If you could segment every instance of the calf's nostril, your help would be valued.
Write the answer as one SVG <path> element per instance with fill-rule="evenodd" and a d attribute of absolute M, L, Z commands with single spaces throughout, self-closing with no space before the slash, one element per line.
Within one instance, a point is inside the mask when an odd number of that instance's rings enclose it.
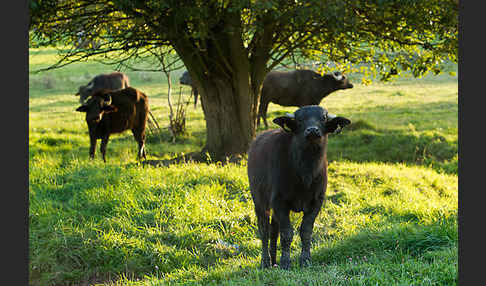
<path fill-rule="evenodd" d="M 312 137 L 320 137 L 321 135 L 319 129 L 320 128 L 314 127 L 310 127 L 305 130 L 304 135 L 309 138 Z"/>

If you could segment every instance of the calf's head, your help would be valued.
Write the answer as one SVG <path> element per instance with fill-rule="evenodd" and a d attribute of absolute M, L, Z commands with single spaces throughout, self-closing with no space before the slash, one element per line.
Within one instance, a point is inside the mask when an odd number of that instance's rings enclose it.
<path fill-rule="evenodd" d="M 103 114 L 117 111 L 117 107 L 111 104 L 112 100 L 110 95 L 105 93 L 106 94 L 98 94 L 94 95 L 85 103 L 77 108 L 76 111 L 81 112 L 86 112 L 86 120 L 88 125 L 95 124 L 99 123 L 101 119 Z"/>
<path fill-rule="evenodd" d="M 345 75 L 338 71 L 334 71 L 336 72 L 331 73 L 331 75 L 334 81 L 334 85 L 337 90 L 342 89 L 346 89 L 353 88 L 353 84 L 351 82 L 350 84 L 349 78 Z"/>
<path fill-rule="evenodd" d="M 297 140 L 298 140 L 305 144 L 317 144 L 322 143 L 325 136 L 330 133 L 340 133 L 341 129 L 352 122 L 349 119 L 331 114 L 325 109 L 317 105 L 311 105 L 309 106 L 305 106 L 300 108 L 292 114 L 288 114 L 274 119 L 273 122 L 282 127 L 285 131 L 293 133 Z"/>

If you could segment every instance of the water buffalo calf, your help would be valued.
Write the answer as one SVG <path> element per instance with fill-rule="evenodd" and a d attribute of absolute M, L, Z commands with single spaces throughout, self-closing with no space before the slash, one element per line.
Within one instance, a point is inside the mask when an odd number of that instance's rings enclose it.
<path fill-rule="evenodd" d="M 327 186 L 327 141 L 329 133 L 339 133 L 343 127 L 351 123 L 347 118 L 331 115 L 324 108 L 314 105 L 299 108 L 295 113 L 276 118 L 272 121 L 283 128 L 262 132 L 252 143 L 249 150 L 247 168 L 251 194 L 254 203 L 260 237 L 262 244 L 261 264 L 264 268 L 276 264 L 276 249 L 278 236 L 280 235 L 281 251 L 280 267 L 284 269 L 290 269 L 290 247 L 293 237 L 293 229 L 290 222 L 289 215 L 290 211 L 303 212 L 303 217 L 300 229 L 300 235 L 302 243 L 302 251 L 300 257 L 300 265 L 304 266 L 310 263 L 310 245 L 314 222 L 322 207 Z M 270 249 L 267 247 L 270 239 Z"/>
<path fill-rule="evenodd" d="M 102 89 L 115 90 L 123 89 L 129 87 L 129 81 L 128 76 L 123 73 L 119 72 L 115 72 L 107 74 L 101 74 L 96 76 L 86 85 L 79 87 L 78 91 L 75 95 L 80 97 L 79 101 L 82 105 L 88 97 L 92 94 Z"/>
<path fill-rule="evenodd" d="M 82 105 L 75 110 L 81 112 L 86 112 L 86 121 L 88 126 L 90 139 L 90 147 L 89 154 L 91 158 L 94 158 L 97 139 L 101 139 L 100 151 L 105 162 L 106 162 L 106 148 L 110 135 L 114 133 L 120 133 L 129 129 L 131 130 L 135 139 L 138 143 L 138 158 L 146 158 L 145 145 L 145 131 L 149 110 L 148 99 L 146 95 L 140 91 L 131 87 L 115 91 L 103 89 L 96 92 Z"/>
<path fill-rule="evenodd" d="M 350 83 L 348 78 L 340 72 L 337 71 L 330 74 L 321 75 L 315 71 L 301 69 L 303 70 L 283 71 L 272 71 L 268 73 L 264 80 L 262 87 L 260 102 L 258 113 L 257 126 L 260 126 L 260 118 L 262 118 L 266 128 L 268 126 L 266 117 L 268 106 L 270 102 L 283 106 L 295 106 L 300 107 L 308 105 L 319 105 L 322 99 L 331 93 L 338 90 L 353 88 L 353 84 Z"/>
<path fill-rule="evenodd" d="M 193 82 L 191 77 L 188 71 L 185 71 L 182 75 L 179 80 L 180 84 L 187 85 L 191 87 L 191 94 L 194 94 L 194 108 L 198 107 L 197 106 L 197 103 L 198 91 L 194 83 Z"/>

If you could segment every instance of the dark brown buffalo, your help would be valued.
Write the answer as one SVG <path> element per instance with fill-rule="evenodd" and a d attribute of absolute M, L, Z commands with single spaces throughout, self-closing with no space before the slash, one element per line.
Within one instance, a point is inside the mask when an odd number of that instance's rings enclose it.
<path fill-rule="evenodd" d="M 303 70 L 283 71 L 272 71 L 268 73 L 264 80 L 262 87 L 261 96 L 258 114 L 257 126 L 260 126 L 260 118 L 262 118 L 266 128 L 268 125 L 266 119 L 268 106 L 270 102 L 283 106 L 295 106 L 299 107 L 309 105 L 319 105 L 322 99 L 331 93 L 338 90 L 353 88 L 353 84 L 350 83 L 348 78 L 340 72 L 333 72 L 335 73 L 321 75 L 315 71 L 301 69 Z"/>
<path fill-rule="evenodd" d="M 266 267 L 276 264 L 277 239 L 280 234 L 281 252 L 280 267 L 288 270 L 290 266 L 290 247 L 293 237 L 293 230 L 289 217 L 290 211 L 303 212 L 303 217 L 299 232 L 302 243 L 302 251 L 300 257 L 300 265 L 304 266 L 310 263 L 310 245 L 314 222 L 323 205 L 327 184 L 327 141 L 329 133 L 339 133 L 344 126 L 350 124 L 350 120 L 329 114 L 323 107 L 313 105 L 299 108 L 295 113 L 276 118 L 272 121 L 283 128 L 262 132 L 252 143 L 249 150 L 247 167 L 250 189 L 254 204 L 262 247 L 261 266 Z"/>
<path fill-rule="evenodd" d="M 118 72 L 115 72 L 107 74 L 101 74 L 96 76 L 86 85 L 80 86 L 78 91 L 75 95 L 80 97 L 80 103 L 83 104 L 88 97 L 95 92 L 102 89 L 115 90 L 123 89 L 129 87 L 129 81 L 128 77 L 124 73 Z"/>
<path fill-rule="evenodd" d="M 198 91 L 194 83 L 193 82 L 191 77 L 188 71 L 185 71 L 182 75 L 179 80 L 180 84 L 187 85 L 191 87 L 191 94 L 195 95 L 194 96 L 194 108 L 198 107 L 197 106 L 197 103 Z"/>
<path fill-rule="evenodd" d="M 130 129 L 135 139 L 138 143 L 138 158 L 146 158 L 145 145 L 145 129 L 148 118 L 149 108 L 148 100 L 147 96 L 140 91 L 131 87 L 115 91 L 103 89 L 96 92 L 82 105 L 75 110 L 81 112 L 86 112 L 86 121 L 88 126 L 90 139 L 90 147 L 89 154 L 91 158 L 94 158 L 97 139 L 101 139 L 100 151 L 105 162 L 106 162 L 106 148 L 110 135 L 114 133 L 120 133 Z"/>

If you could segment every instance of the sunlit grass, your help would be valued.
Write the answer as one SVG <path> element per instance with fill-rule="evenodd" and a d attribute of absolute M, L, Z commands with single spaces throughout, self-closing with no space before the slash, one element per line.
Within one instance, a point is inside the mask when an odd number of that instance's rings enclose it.
<path fill-rule="evenodd" d="M 296 235 L 291 247 L 293 265 L 290 271 L 259 269 L 260 242 L 256 234 L 256 222 L 246 174 L 246 160 L 240 164 L 181 164 L 157 168 L 141 165 L 136 159 L 137 146 L 130 132 L 112 136 L 107 150 L 107 163 L 102 162 L 98 149 L 95 160 L 88 159 L 89 140 L 84 115 L 73 110 L 80 104 L 74 95 L 78 86 L 86 83 L 95 75 L 113 70 L 96 62 L 86 62 L 45 73 L 31 74 L 29 88 L 29 270 L 31 285 L 99 284 L 120 285 L 451 285 L 457 284 L 457 78 L 446 75 L 421 79 L 404 78 L 389 84 L 377 83 L 331 94 L 322 103 L 330 112 L 348 117 L 354 122 L 340 134 L 329 138 L 329 179 L 326 204 L 315 223 L 312 245 L 312 266 L 301 270 L 297 263 L 301 239 Z M 200 104 L 196 110 L 191 103 L 188 108 L 187 134 L 172 144 L 168 130 L 164 130 L 161 138 L 147 137 L 148 159 L 163 159 L 202 149 L 205 138 L 205 123 Z M 148 94 L 153 114 L 164 129 L 168 124 L 167 85 L 162 74 L 127 71 L 132 85 Z M 53 51 L 43 49 L 29 51 L 30 69 L 44 67 L 55 60 Z M 270 104 L 268 119 L 296 109 Z M 174 94 L 179 94 L 178 71 L 173 74 Z M 295 227 L 301 222 L 302 214 L 293 212 L 291 219 Z M 188 97 L 189 89 L 184 87 L 184 96 Z"/>

